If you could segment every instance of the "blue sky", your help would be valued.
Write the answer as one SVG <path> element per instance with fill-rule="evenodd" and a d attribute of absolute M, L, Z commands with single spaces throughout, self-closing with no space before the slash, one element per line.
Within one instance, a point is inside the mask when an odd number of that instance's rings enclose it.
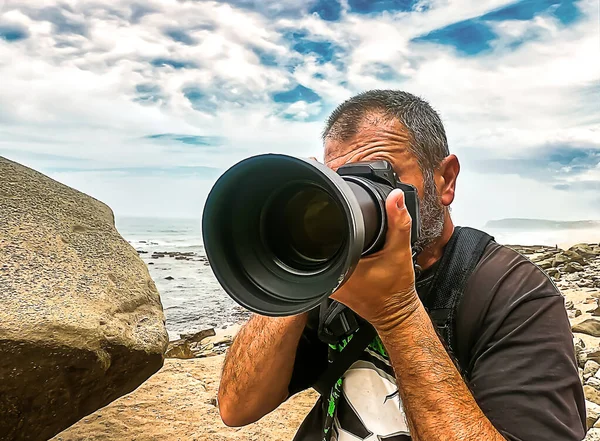
<path fill-rule="evenodd" d="M 355 93 L 374 88 L 398 88 L 424 97 L 441 113 L 452 150 L 463 164 L 453 211 L 458 223 L 478 225 L 490 219 L 519 216 L 561 219 L 600 218 L 600 26 L 597 0 L 560 1 L 548 0 L 501 1 L 433 0 L 237 0 L 222 1 L 130 0 L 0 1 L 0 154 L 32 167 L 108 203 L 118 215 L 199 217 L 211 184 L 229 166 L 249 155 L 271 152 L 322 157 L 320 135 L 325 117 L 338 104 Z"/>

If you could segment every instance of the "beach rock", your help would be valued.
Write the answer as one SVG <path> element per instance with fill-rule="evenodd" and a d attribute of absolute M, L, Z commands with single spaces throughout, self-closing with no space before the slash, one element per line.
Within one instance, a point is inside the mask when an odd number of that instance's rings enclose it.
<path fill-rule="evenodd" d="M 597 306 L 593 309 L 586 311 L 586 312 L 591 314 L 593 316 L 600 316 L 600 306 L 596 305 Z M 597 303 L 597 300 L 596 301 Z"/>
<path fill-rule="evenodd" d="M 552 266 L 556 268 L 557 267 L 569 262 L 570 260 L 567 256 L 561 253 L 554 256 Z"/>
<path fill-rule="evenodd" d="M 565 303 L 565 309 L 570 310 L 574 309 L 574 302 L 571 300 L 566 300 Z"/>
<path fill-rule="evenodd" d="M 547 270 L 545 271 L 547 275 L 555 279 L 556 279 L 557 275 L 560 279 L 560 272 L 558 269 L 554 268 L 550 267 L 552 268 L 545 269 Z"/>
<path fill-rule="evenodd" d="M 584 385 L 584 392 L 586 400 L 587 400 L 594 403 L 598 405 L 600 405 L 600 391 L 599 391 L 595 388 L 589 385 Z"/>
<path fill-rule="evenodd" d="M 563 272 L 568 273 L 572 273 L 584 271 L 584 269 L 579 263 L 575 262 L 570 262 L 565 265 L 563 269 Z"/>
<path fill-rule="evenodd" d="M 204 339 L 208 337 L 211 337 L 216 335 L 215 330 L 214 328 L 210 328 L 197 332 L 198 333 L 186 334 L 182 334 L 180 335 L 181 339 L 191 343 L 192 342 L 200 342 Z"/>
<path fill-rule="evenodd" d="M 578 309 L 573 309 L 575 310 L 567 310 L 568 317 L 569 319 L 573 319 L 578 317 L 582 315 L 582 311 Z"/>
<path fill-rule="evenodd" d="M 216 334 L 214 328 L 209 328 L 193 334 L 182 334 L 180 339 L 170 342 L 165 357 L 170 358 L 188 359 L 202 356 L 199 355 L 213 349 L 214 344 L 210 343 L 204 346 L 200 343 L 203 339 L 217 335 Z"/>
<path fill-rule="evenodd" d="M 596 422 L 600 417 L 600 405 L 592 402 L 586 399 L 586 416 L 587 416 L 586 420 L 588 429 L 592 428 Z"/>
<path fill-rule="evenodd" d="M 550 260 L 544 260 L 536 263 L 538 267 L 539 267 L 544 270 L 548 270 L 548 269 L 552 268 L 552 261 Z"/>
<path fill-rule="evenodd" d="M 585 385 L 588 385 L 598 390 L 600 390 L 600 381 L 598 378 L 594 377 L 590 377 L 585 381 Z"/>
<path fill-rule="evenodd" d="M 585 380 L 595 375 L 600 369 L 600 364 L 594 361 L 590 360 L 586 362 L 584 369 L 583 375 Z"/>
<path fill-rule="evenodd" d="M 571 250 L 566 250 L 568 251 L 563 251 L 562 254 L 568 258 L 568 262 L 574 262 L 578 263 L 583 266 L 587 264 L 583 256 L 576 252 Z"/>
<path fill-rule="evenodd" d="M 582 368 L 588 360 L 592 360 L 600 363 L 600 348 L 596 347 L 596 348 L 585 349 L 578 353 L 576 352 L 578 358 L 578 362 Z"/>
<path fill-rule="evenodd" d="M 585 243 L 581 243 L 573 246 L 568 250 L 578 254 L 585 258 L 594 258 L 600 255 L 600 251 Z"/>
<path fill-rule="evenodd" d="M 163 279 L 168 280 L 170 281 L 175 279 L 173 278 L 175 277 L 170 276 L 168 276 Z"/>
<path fill-rule="evenodd" d="M 574 337 L 573 340 L 575 354 L 579 367 L 582 368 L 584 367 L 587 360 L 587 356 L 585 344 L 582 339 L 578 337 Z"/>
<path fill-rule="evenodd" d="M 539 267 L 539 263 L 544 261 L 551 260 L 553 257 L 555 253 L 553 252 L 546 252 L 538 256 L 532 258 L 531 260 L 533 263 L 537 263 Z"/>
<path fill-rule="evenodd" d="M 576 332 L 588 335 L 595 337 L 600 337 L 600 321 L 596 319 L 588 319 L 572 327 L 572 332 Z"/>
<path fill-rule="evenodd" d="M 0 261 L 3 265 L 0 274 L 0 329 L 0 423 L 3 439 L 18 441 L 46 440 L 90 413 L 135 389 L 161 367 L 168 340 L 160 298 L 146 266 L 133 247 L 124 240 L 115 229 L 113 212 L 105 204 L 30 169 L 0 157 Z"/>
<path fill-rule="evenodd" d="M 586 436 L 583 441 L 600 441 L 600 429 L 598 428 L 594 428 L 590 429 L 586 435 Z"/>
<path fill-rule="evenodd" d="M 172 342 L 170 342 L 165 355 L 166 358 L 189 359 L 194 358 L 195 356 L 190 347 L 189 343 L 184 340 L 179 340 Z"/>

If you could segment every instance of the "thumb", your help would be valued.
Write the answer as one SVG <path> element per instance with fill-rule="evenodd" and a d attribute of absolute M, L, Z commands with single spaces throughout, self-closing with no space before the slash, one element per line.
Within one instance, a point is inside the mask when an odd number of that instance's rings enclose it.
<path fill-rule="evenodd" d="M 400 189 L 394 189 L 388 196 L 386 200 L 386 212 L 388 225 L 388 229 L 386 237 L 386 246 L 405 246 L 410 247 L 410 239 L 412 220 L 405 203 L 404 192 Z"/>

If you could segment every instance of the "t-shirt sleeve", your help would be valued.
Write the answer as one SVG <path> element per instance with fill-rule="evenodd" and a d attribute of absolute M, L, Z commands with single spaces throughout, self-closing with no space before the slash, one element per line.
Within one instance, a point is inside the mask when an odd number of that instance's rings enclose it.
<path fill-rule="evenodd" d="M 317 308 L 309 313 L 308 321 L 302 335 L 297 349 L 292 376 L 288 387 L 289 397 L 311 387 L 325 370 L 328 364 L 328 346 L 318 338 L 318 315 L 319 309 Z"/>
<path fill-rule="evenodd" d="M 485 313 L 476 315 L 480 317 L 471 334 L 472 342 L 469 360 L 469 385 L 479 406 L 501 434 L 509 441 L 579 441 L 585 437 L 585 401 L 574 352 L 572 333 L 564 305 L 564 299 L 553 283 L 537 266 L 508 248 L 498 247 L 485 258 L 469 281 L 458 316 L 470 320 L 468 314 L 476 309 Z M 502 268 L 502 274 L 493 274 L 498 268 Z"/>

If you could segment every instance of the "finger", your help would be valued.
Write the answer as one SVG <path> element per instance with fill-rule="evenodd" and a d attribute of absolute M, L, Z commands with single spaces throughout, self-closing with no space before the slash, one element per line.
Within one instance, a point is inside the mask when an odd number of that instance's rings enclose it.
<path fill-rule="evenodd" d="M 399 189 L 394 189 L 388 196 L 386 200 L 386 212 L 388 225 L 388 229 L 386 237 L 386 247 L 410 247 L 410 237 L 412 221 L 405 203 L 405 199 L 403 191 Z"/>

